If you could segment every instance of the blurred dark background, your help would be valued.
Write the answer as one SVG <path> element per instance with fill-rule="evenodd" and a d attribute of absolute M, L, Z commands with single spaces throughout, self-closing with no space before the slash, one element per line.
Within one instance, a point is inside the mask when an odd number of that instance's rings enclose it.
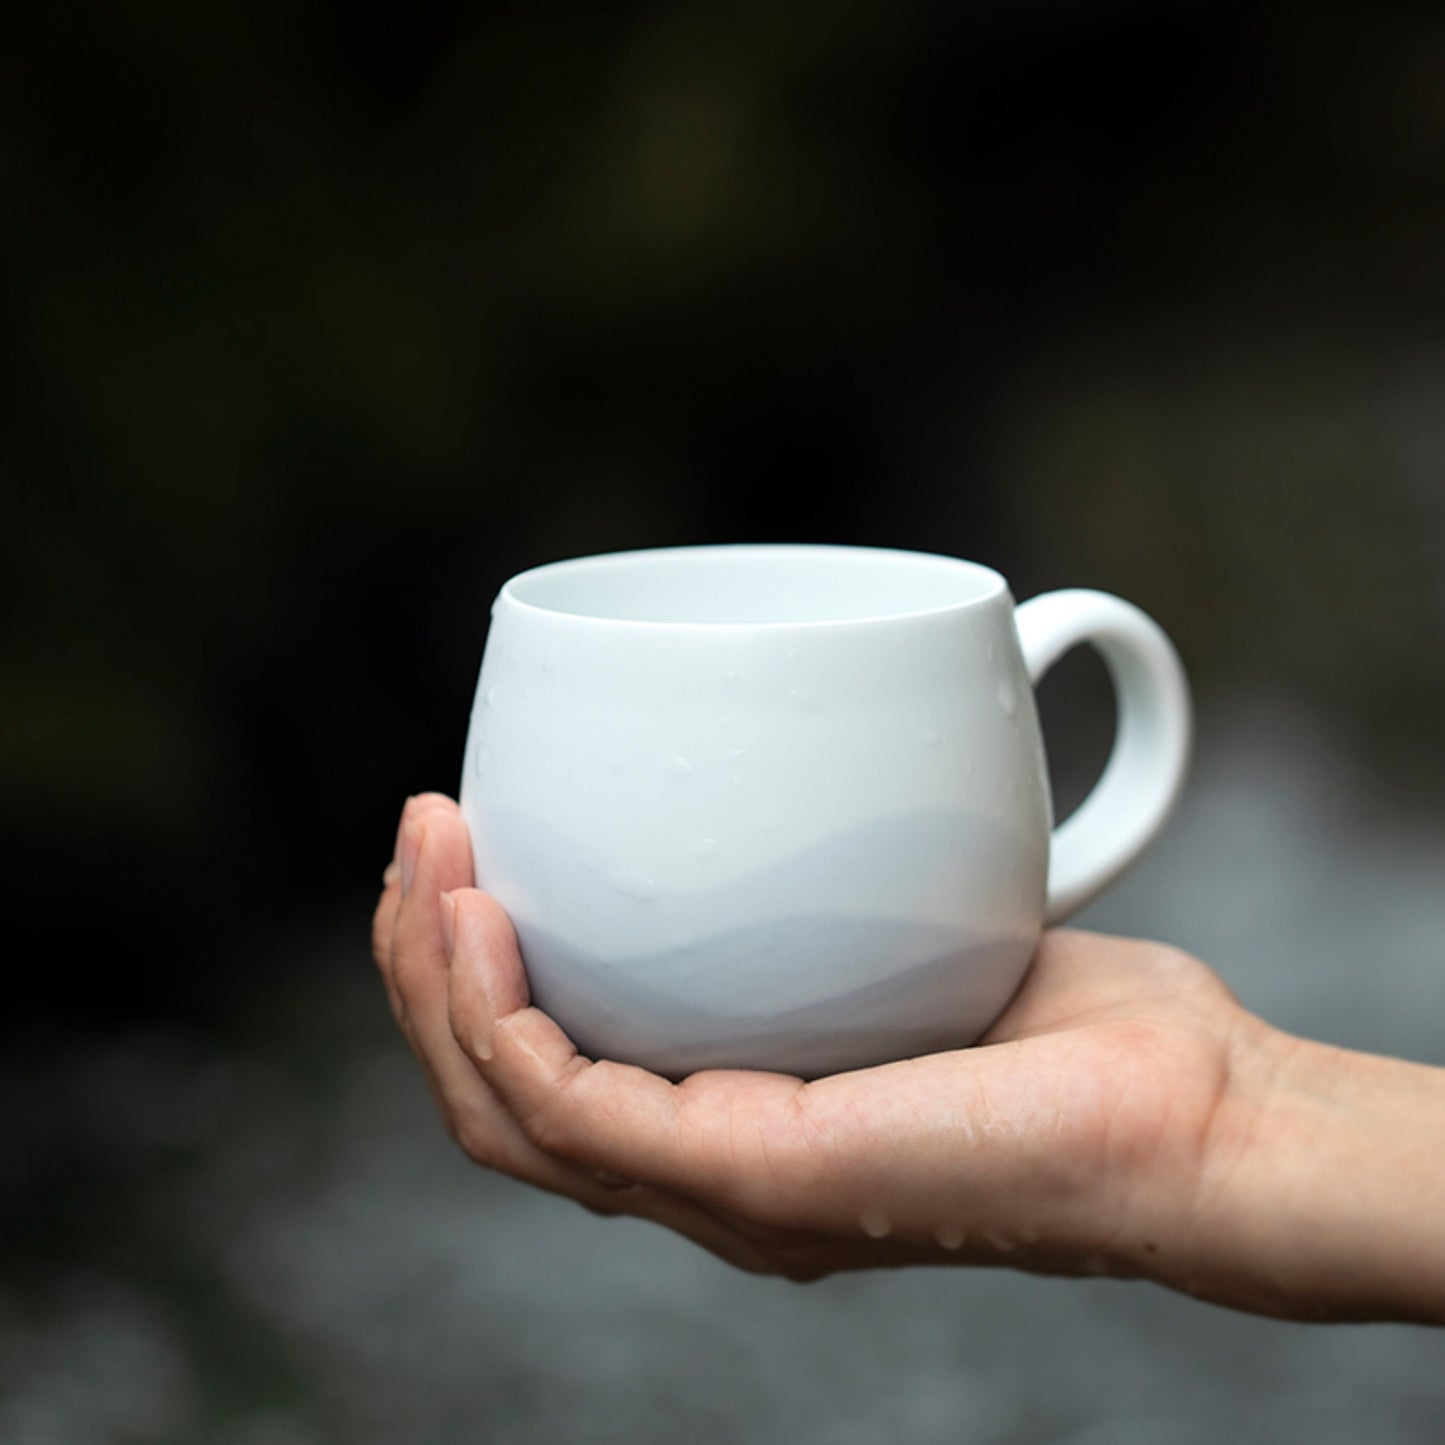
<path fill-rule="evenodd" d="M 200 1120 L 183 1144 L 75 1143 L 87 1098 L 191 1090 L 209 1049 L 246 1051 L 311 1076 L 374 1023 L 346 981 L 365 972 L 365 921 L 406 793 L 454 786 L 490 598 L 511 572 L 562 555 L 669 543 L 776 538 L 875 543 L 968 555 L 1002 569 L 1020 598 L 1054 585 L 1096 585 L 1138 601 L 1174 634 L 1198 687 L 1203 745 L 1251 697 L 1283 698 L 1363 776 L 1343 824 L 1424 828 L 1445 801 L 1445 264 L 1445 13 L 1437 4 L 862 0 L 760 4 L 205 3 L 27 6 L 0 58 L 0 474 L 5 478 L 2 808 L 16 930 L 4 1034 L 8 1261 L 24 1316 L 66 1266 L 155 1283 L 155 1257 L 130 1184 L 191 1149 L 222 1146 Z M 1078 795 L 1108 744 L 1108 692 L 1096 663 L 1070 658 L 1044 698 L 1061 795 Z M 32 1438 L 222 1438 L 195 1423 L 246 1395 L 219 1364 L 227 1345 L 200 1372 L 198 1413 L 123 1433 Z M 196 1251 L 174 1287 L 197 1331 L 253 1340 Z M 286 1351 L 256 1348 L 276 1399 L 305 1375 Z M 324 1409 L 279 1440 L 330 1438 Z"/>

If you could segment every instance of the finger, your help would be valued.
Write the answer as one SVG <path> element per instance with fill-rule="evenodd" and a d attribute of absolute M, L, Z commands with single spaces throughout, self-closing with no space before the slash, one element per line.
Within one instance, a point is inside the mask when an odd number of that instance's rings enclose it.
<path fill-rule="evenodd" d="M 402 821 L 398 844 L 398 897 L 386 971 L 396 998 L 399 1024 L 427 1074 L 440 1105 L 445 1107 L 448 1081 L 460 1089 L 475 1070 L 458 1071 L 454 1045 L 450 1053 L 440 1046 L 438 1022 L 445 1026 L 446 979 L 448 963 L 441 898 L 449 890 L 472 882 L 470 839 L 456 804 L 438 795 L 424 795 L 409 802 Z"/>
<path fill-rule="evenodd" d="M 415 848 L 404 830 L 402 856 L 409 889 L 399 905 L 393 945 L 394 976 L 401 999 L 406 1032 L 426 1072 L 450 1132 L 472 1160 L 574 1199 L 603 1214 L 630 1213 L 662 1222 L 715 1250 L 741 1260 L 753 1248 L 706 1214 L 620 1180 L 599 1179 L 596 1171 L 573 1167 L 544 1154 L 530 1142 L 457 1044 L 448 1021 L 448 960 L 446 912 L 451 889 L 471 879 L 471 853 L 465 827 L 455 806 L 444 800 L 419 806 L 406 826 L 416 828 Z M 495 902 L 479 894 L 489 909 L 494 930 L 515 950 L 509 922 Z"/>
<path fill-rule="evenodd" d="M 646 1184 L 748 1228 L 811 1229 L 905 1241 L 935 1240 L 962 1232 L 1008 1243 L 1076 1209 L 1080 1170 L 1069 1139 L 1069 1114 L 1096 1108 L 1093 1064 L 1081 1071 L 1067 1053 L 1044 1050 L 1023 1058 L 1014 1044 L 937 1055 L 834 1076 L 808 1084 L 784 1075 L 737 1071 L 703 1071 L 676 1085 L 635 1066 L 586 1060 L 549 1016 L 530 1004 L 524 972 L 504 919 L 485 896 L 466 889 L 456 895 L 456 942 L 451 971 L 452 1031 L 535 1147 L 575 1168 L 608 1171 Z"/>
<path fill-rule="evenodd" d="M 394 1013 L 397 1013 L 398 1004 L 391 978 L 391 951 L 396 913 L 400 898 L 400 872 L 399 859 L 402 828 L 405 824 L 410 798 L 404 804 L 394 840 L 392 856 L 382 875 L 382 890 L 372 917 L 371 930 L 371 950 Z"/>
<path fill-rule="evenodd" d="M 571 1169 L 533 1147 L 455 1043 L 446 1020 L 446 929 L 442 897 L 452 885 L 472 882 L 471 843 L 454 802 L 440 794 L 424 794 L 409 800 L 403 811 L 395 855 L 384 876 L 384 890 L 373 921 L 373 950 L 404 1033 L 422 1063 L 430 1086 L 451 1133 L 474 1161 L 573 1200 L 601 1216 L 633 1215 L 667 1227 L 735 1266 L 757 1273 L 785 1273 L 798 1278 L 814 1278 L 819 1271 L 786 1261 L 779 1263 L 769 1250 L 705 1211 L 616 1177 Z M 510 924 L 497 912 L 510 937 Z"/>
<path fill-rule="evenodd" d="M 371 941 L 372 951 L 394 1016 L 402 1023 L 403 1006 L 393 978 L 394 961 L 393 948 L 396 921 L 403 892 L 403 850 L 408 847 L 415 851 L 419 835 L 417 830 L 421 816 L 432 807 L 449 805 L 451 801 L 441 794 L 427 793 L 409 797 L 404 803 L 397 831 L 392 858 L 383 872 L 383 889 L 372 918 Z"/>
<path fill-rule="evenodd" d="M 388 962 L 393 982 L 405 1000 L 408 992 L 403 974 L 410 969 L 446 971 L 445 948 L 437 901 L 441 893 L 473 883 L 470 838 L 456 803 L 440 794 L 425 794 L 408 800 L 399 828 L 397 844 L 397 904 Z"/>
<path fill-rule="evenodd" d="M 372 954 L 383 983 L 393 1015 L 400 1021 L 401 1005 L 393 983 L 391 973 L 392 963 L 391 956 L 396 917 L 400 901 L 399 875 L 392 864 L 388 871 L 394 875 L 385 884 L 373 915 L 371 927 L 371 942 Z"/>
<path fill-rule="evenodd" d="M 449 1087 L 452 1128 L 463 1148 L 475 1161 L 581 1203 L 592 1212 L 608 1216 L 625 1214 L 652 1221 L 682 1235 L 731 1265 L 753 1273 L 785 1276 L 798 1281 L 814 1280 L 827 1272 L 798 1250 L 778 1250 L 773 1243 L 750 1232 L 746 1224 L 667 1190 L 629 1180 L 612 1171 L 560 1159 L 539 1148 L 476 1070 L 474 1063 L 458 1046 L 450 1023 L 448 1043 L 477 1088 Z M 515 967 L 516 986 L 525 990 L 526 984 L 511 922 L 493 898 L 474 889 L 451 894 L 451 907 L 466 910 L 471 931 L 463 935 L 467 946 L 498 954 Z M 457 994 L 457 1007 L 465 1012 L 466 985 Z M 433 1039 L 429 1026 L 424 1037 Z"/>
<path fill-rule="evenodd" d="M 679 1086 L 634 1066 L 585 1060 L 555 1022 L 530 1004 L 527 983 L 510 925 L 494 901 L 473 889 L 455 894 L 455 948 L 451 962 L 451 1030 L 536 1148 L 577 1168 L 610 1172 L 698 1202 L 710 1210 L 762 1220 L 790 1218 L 794 1195 L 807 1192 L 821 1160 L 800 1102 L 807 1087 L 791 1076 L 737 1071 L 698 1073 Z"/>
<path fill-rule="evenodd" d="M 404 1035 L 411 1042 L 406 1016 L 405 1002 L 396 982 L 396 929 L 402 902 L 407 892 L 415 866 L 427 812 L 452 805 L 445 795 L 430 793 L 409 797 L 404 804 L 398 827 L 392 859 L 383 874 L 383 891 L 373 918 L 372 931 L 372 947 L 392 1011 Z"/>

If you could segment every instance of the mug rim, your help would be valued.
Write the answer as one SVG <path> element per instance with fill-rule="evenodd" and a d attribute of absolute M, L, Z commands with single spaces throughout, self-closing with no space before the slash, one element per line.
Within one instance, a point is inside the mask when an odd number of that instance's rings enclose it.
<path fill-rule="evenodd" d="M 747 542 L 665 546 L 624 550 L 566 558 L 528 568 L 505 581 L 496 600 L 540 617 L 566 618 L 575 623 L 641 629 L 738 631 L 795 628 L 839 628 L 883 622 L 895 622 L 972 610 L 1009 595 L 1006 579 L 992 567 L 968 559 L 913 549 L 832 543 Z M 779 560 L 790 556 L 815 560 L 829 556 L 879 565 L 889 561 L 961 573 L 972 579 L 972 589 L 950 600 L 923 606 L 882 608 L 836 616 L 743 620 L 631 616 L 571 608 L 526 597 L 525 593 L 559 576 L 591 571 L 605 573 L 680 557 L 711 557 L 743 562 L 750 556 Z"/>

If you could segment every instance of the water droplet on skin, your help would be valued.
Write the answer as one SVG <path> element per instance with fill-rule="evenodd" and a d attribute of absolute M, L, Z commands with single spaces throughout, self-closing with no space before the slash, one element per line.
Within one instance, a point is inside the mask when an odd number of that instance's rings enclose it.
<path fill-rule="evenodd" d="M 957 1226 L 941 1226 L 936 1232 L 935 1237 L 940 1246 L 947 1250 L 953 1251 L 961 1248 L 966 1238 L 965 1232 Z"/>
<path fill-rule="evenodd" d="M 719 846 L 717 840 L 711 837 L 704 837 L 696 842 L 693 847 L 693 854 L 700 861 L 710 861 L 717 856 Z"/>
<path fill-rule="evenodd" d="M 640 869 L 624 866 L 615 869 L 610 876 L 609 880 L 614 889 L 641 902 L 647 903 L 655 901 L 660 895 L 661 889 L 655 879 Z"/>
<path fill-rule="evenodd" d="M 924 728 L 920 735 L 920 741 L 924 747 L 935 748 L 940 744 L 940 734 L 936 729 L 930 728 Z"/>
<path fill-rule="evenodd" d="M 1007 716 L 1012 717 L 1016 714 L 1018 703 L 1016 690 L 1010 681 L 1005 680 L 999 684 L 997 694 L 999 705 Z"/>
<path fill-rule="evenodd" d="M 880 1211 L 868 1210 L 863 1213 L 860 1219 L 860 1225 L 866 1235 L 873 1239 L 883 1239 L 891 1233 L 891 1222 Z"/>
<path fill-rule="evenodd" d="M 983 1236 L 987 1243 L 1002 1253 L 1009 1253 L 1017 1248 L 1017 1241 L 998 1231 L 984 1231 Z"/>
<path fill-rule="evenodd" d="M 683 756 L 677 755 L 667 764 L 667 772 L 671 777 L 681 780 L 691 779 L 694 775 L 694 770 L 690 762 Z"/>

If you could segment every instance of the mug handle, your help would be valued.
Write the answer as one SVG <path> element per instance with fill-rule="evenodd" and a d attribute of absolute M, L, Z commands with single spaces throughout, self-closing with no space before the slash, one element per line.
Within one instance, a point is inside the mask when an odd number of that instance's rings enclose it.
<path fill-rule="evenodd" d="M 1138 857 L 1160 831 L 1181 794 L 1190 751 L 1192 718 L 1189 688 L 1179 656 L 1164 631 L 1142 610 L 1108 593 L 1072 588 L 1043 594 L 1016 607 L 1015 621 L 1029 678 L 1035 686 L 1048 669 L 1070 648 L 1087 641 L 1101 653 L 1111 675 L 1117 699 L 1118 717 L 1114 746 L 1099 781 L 1075 812 L 1052 832 L 1044 922 L 1057 924 L 1103 891 Z"/>

